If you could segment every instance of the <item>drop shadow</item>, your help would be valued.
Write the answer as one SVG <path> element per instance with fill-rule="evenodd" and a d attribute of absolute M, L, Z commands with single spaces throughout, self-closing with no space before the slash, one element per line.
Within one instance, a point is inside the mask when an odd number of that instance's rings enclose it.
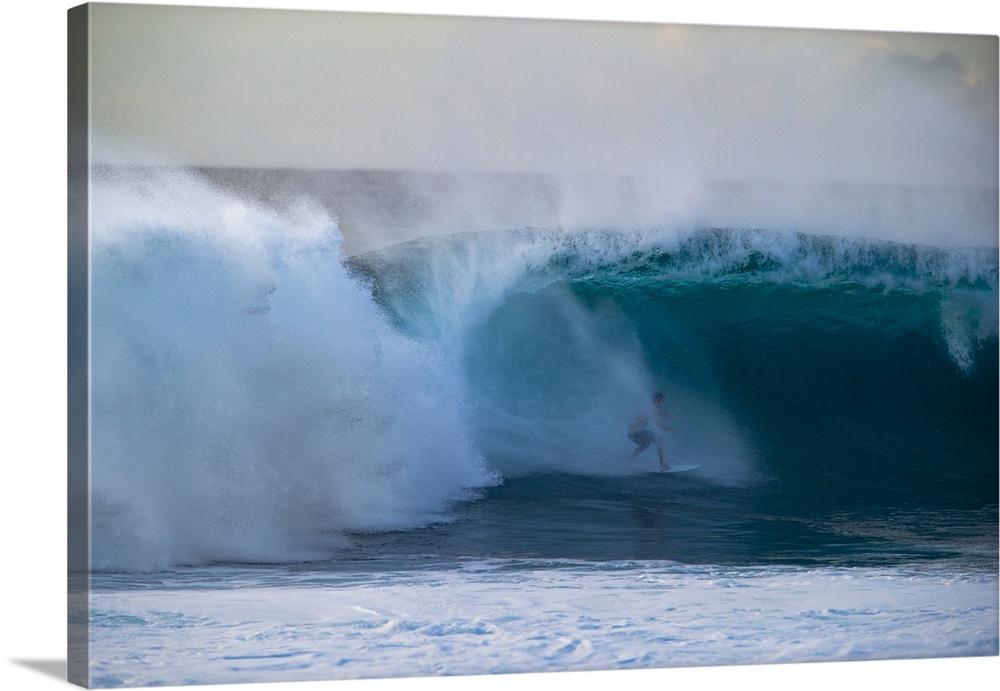
<path fill-rule="evenodd" d="M 15 659 L 11 662 L 56 679 L 62 681 L 67 681 L 67 661 L 64 659 Z"/>

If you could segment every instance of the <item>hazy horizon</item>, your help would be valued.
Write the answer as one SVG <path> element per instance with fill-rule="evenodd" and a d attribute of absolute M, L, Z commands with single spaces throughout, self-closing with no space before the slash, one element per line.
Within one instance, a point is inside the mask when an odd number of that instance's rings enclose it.
<path fill-rule="evenodd" d="M 660 181 L 625 175 L 570 175 L 485 171 L 467 172 L 370 169 L 306 169 L 238 167 L 96 166 L 93 179 L 102 183 L 133 185 L 153 190 L 194 176 L 224 194 L 215 203 L 230 204 L 233 198 L 295 216 L 304 204 L 320 207 L 338 226 L 346 255 L 353 255 L 418 238 L 475 231 L 529 228 L 595 229 L 629 229 L 654 226 L 680 232 L 702 228 L 761 228 L 951 247 L 996 246 L 997 190 L 988 187 L 958 188 L 857 183 L 763 182 L 729 179 L 705 180 L 686 186 L 660 187 Z"/>
<path fill-rule="evenodd" d="M 724 225 L 730 223 L 861 234 L 939 244 L 996 243 L 997 133 L 997 37 L 964 35 L 318 11 L 105 4 L 91 5 L 91 123 L 94 161 L 109 163 L 293 171 L 260 194 L 275 202 L 307 191 L 335 215 L 352 252 L 430 234 L 498 227 L 551 224 L 565 226 L 683 222 Z M 392 171 L 424 175 L 409 192 L 388 186 L 327 190 L 305 179 L 307 171 Z M 927 199 L 846 194 L 836 186 L 867 190 L 885 187 L 935 189 Z M 483 183 L 493 175 L 547 176 L 559 189 L 534 191 L 527 184 Z M 408 224 L 391 208 L 395 194 L 434 208 Z M 718 180 L 758 186 L 751 196 L 717 195 Z M 424 184 L 437 173 L 455 178 L 442 190 Z"/>

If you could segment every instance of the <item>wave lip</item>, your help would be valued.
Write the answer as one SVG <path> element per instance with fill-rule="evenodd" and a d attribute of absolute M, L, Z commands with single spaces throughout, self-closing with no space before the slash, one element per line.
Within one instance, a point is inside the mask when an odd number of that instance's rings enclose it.
<path fill-rule="evenodd" d="M 996 248 L 939 248 L 893 242 L 761 230 L 727 229 L 712 229 L 695 233 L 672 245 L 656 247 L 636 262 L 633 270 L 649 272 L 666 270 L 679 276 L 717 280 L 733 278 L 827 285 L 834 283 L 857 283 L 889 289 L 901 288 L 917 291 L 944 289 L 997 290 Z"/>
<path fill-rule="evenodd" d="M 688 231 L 670 228 L 644 227 L 630 230 L 592 229 L 572 232 L 559 229 L 529 229 L 470 233 L 419 239 L 351 258 L 351 266 L 372 281 L 379 294 L 427 292 L 438 297 L 450 288 L 502 293 L 504 289 L 537 287 L 538 283 L 592 274 L 654 276 L 667 280 L 746 280 L 819 284 L 858 282 L 865 285 L 921 291 L 943 289 L 997 290 L 997 247 L 945 248 L 888 241 L 757 229 L 716 228 Z"/>
<path fill-rule="evenodd" d="M 401 330 L 421 338 L 457 340 L 468 325 L 482 322 L 511 294 L 533 292 L 551 284 L 575 280 L 602 281 L 620 286 L 638 282 L 655 282 L 665 286 L 702 285 L 786 285 L 812 289 L 856 287 L 888 293 L 940 294 L 940 320 L 953 359 L 964 372 L 972 368 L 976 348 L 997 334 L 998 255 L 995 247 L 945 248 L 888 241 L 755 229 L 708 229 L 689 231 L 667 228 L 645 227 L 627 231 L 598 229 L 570 232 L 552 228 L 472 233 L 416 240 L 350 259 L 350 268 L 370 284 L 373 294 Z"/>

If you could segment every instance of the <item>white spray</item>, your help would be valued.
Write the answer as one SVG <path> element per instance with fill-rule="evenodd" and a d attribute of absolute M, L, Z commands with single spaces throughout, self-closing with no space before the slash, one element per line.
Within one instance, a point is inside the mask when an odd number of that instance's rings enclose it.
<path fill-rule="evenodd" d="M 406 528 L 444 519 L 452 502 L 469 498 L 473 489 L 496 481 L 474 449 L 463 425 L 464 386 L 441 352 L 393 332 L 366 292 L 344 270 L 337 227 L 324 215 L 304 204 L 280 217 L 218 194 L 185 173 L 133 173 L 95 181 L 92 193 L 92 564 L 94 569 L 150 569 L 223 560 L 278 561 L 327 557 L 344 531 Z"/>

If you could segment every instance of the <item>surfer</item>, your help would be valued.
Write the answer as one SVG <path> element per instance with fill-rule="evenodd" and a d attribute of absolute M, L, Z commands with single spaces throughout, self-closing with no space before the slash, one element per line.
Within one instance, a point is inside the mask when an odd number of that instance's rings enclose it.
<path fill-rule="evenodd" d="M 634 459 L 650 446 L 655 443 L 659 459 L 659 467 L 661 471 L 667 470 L 671 467 L 665 462 L 663 436 L 649 429 L 650 421 L 661 429 L 668 432 L 676 432 L 676 430 L 666 425 L 663 420 L 671 415 L 664 408 L 666 398 L 662 392 L 658 391 L 652 395 L 652 406 L 642 410 L 635 416 L 628 429 L 628 438 L 638 446 L 629 459 Z"/>

